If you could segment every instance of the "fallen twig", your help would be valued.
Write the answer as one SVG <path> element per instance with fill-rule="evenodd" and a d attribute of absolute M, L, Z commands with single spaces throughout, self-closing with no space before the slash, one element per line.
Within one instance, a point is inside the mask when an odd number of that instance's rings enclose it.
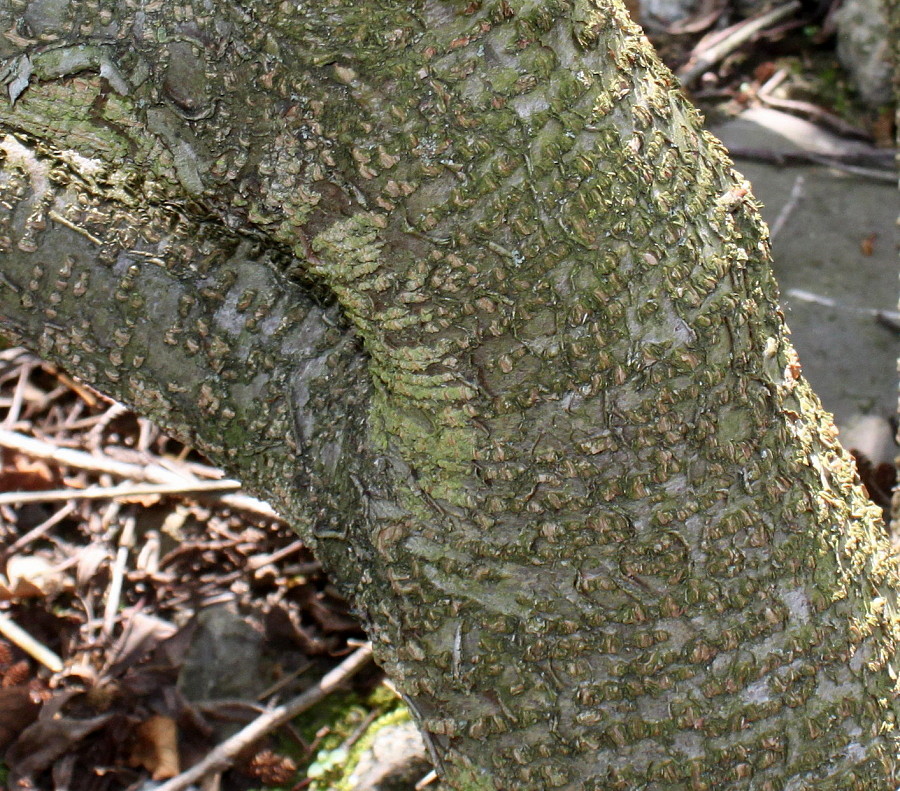
<path fill-rule="evenodd" d="M 900 314 L 895 312 L 881 311 L 877 311 L 875 316 L 876 322 L 895 333 L 900 333 Z"/>
<path fill-rule="evenodd" d="M 757 17 L 746 20 L 734 26 L 714 44 L 694 51 L 687 63 L 678 70 L 677 74 L 684 86 L 688 87 L 699 77 L 717 63 L 766 28 L 787 17 L 801 8 L 800 0 L 793 0 Z"/>
<path fill-rule="evenodd" d="M 285 704 L 265 712 L 231 737 L 222 742 L 201 761 L 185 771 L 156 787 L 154 791 L 183 791 L 195 782 L 211 772 L 222 771 L 232 765 L 237 756 L 250 745 L 316 704 L 370 662 L 372 652 L 371 645 L 367 643 L 324 676 L 318 684 Z"/>
<path fill-rule="evenodd" d="M 261 701 L 271 697 L 287 686 L 312 667 L 312 662 L 307 661 L 289 673 L 286 674 L 258 695 L 256 699 Z"/>
<path fill-rule="evenodd" d="M 21 365 L 17 382 L 8 412 L 3 422 L 3 427 L 9 427 L 15 424 L 19 417 L 31 373 L 38 367 L 38 364 L 32 361 L 26 361 Z"/>
<path fill-rule="evenodd" d="M 144 481 L 175 486 L 176 490 L 144 493 L 178 493 L 178 487 L 194 492 L 236 490 L 240 488 L 239 482 L 231 480 L 217 480 L 212 482 L 222 486 L 207 487 L 205 481 L 196 481 L 190 476 L 193 471 L 212 476 L 218 473 L 215 469 L 206 465 L 190 464 L 188 473 L 180 473 L 171 469 L 167 459 L 157 458 L 154 463 L 144 465 L 114 460 L 106 455 L 100 455 L 58 446 L 52 443 L 12 431 L 0 428 L 0 446 L 19 451 L 31 457 L 54 462 L 59 465 L 110 475 L 135 481 Z M 255 513 L 271 518 L 279 518 L 276 512 L 265 502 L 244 494 L 226 494 L 219 497 L 219 501 L 230 507 Z M 35 499 L 19 497 L 10 499 L 13 493 L 0 494 L 0 503 L 21 502 L 33 502 L 85 498 L 86 489 L 73 496 L 72 492 L 66 497 L 56 495 Z M 102 499 L 105 495 L 95 495 L 86 499 Z M 51 495 L 51 492 L 40 492 L 35 495 Z"/>
<path fill-rule="evenodd" d="M 108 636 L 112 634 L 118 612 L 128 555 L 134 544 L 135 526 L 135 519 L 132 515 L 125 519 L 120 537 L 116 558 L 113 566 L 104 609 L 102 633 Z"/>
<path fill-rule="evenodd" d="M 30 543 L 35 540 L 41 537 L 54 526 L 62 521 L 76 510 L 76 503 L 69 502 L 44 521 L 39 524 L 14 541 L 12 544 L 0 551 L 0 560 L 13 556 Z"/>
<path fill-rule="evenodd" d="M 415 786 L 415 791 L 420 791 L 438 779 L 437 774 L 435 770 L 431 770 L 418 781 Z"/>
<path fill-rule="evenodd" d="M 784 205 L 776 218 L 770 225 L 770 240 L 774 240 L 779 233 L 798 204 L 803 195 L 803 189 L 805 181 L 803 175 L 798 175 L 795 179 L 788 201 Z"/>
<path fill-rule="evenodd" d="M 844 303 L 839 300 L 802 289 L 790 289 L 785 293 L 789 298 L 808 303 L 814 304 L 848 313 L 870 316 L 879 324 L 895 331 L 900 327 L 900 312 L 854 306 Z"/>
<path fill-rule="evenodd" d="M 92 486 L 82 490 L 76 489 L 63 489 L 29 492 L 9 492 L 0 494 L 0 505 L 75 500 L 94 500 L 157 495 L 204 494 L 237 490 L 240 485 L 237 481 L 183 481 L 179 483 L 122 485 L 113 487 Z"/>
<path fill-rule="evenodd" d="M 158 465 L 139 465 L 114 460 L 105 455 L 99 455 L 69 448 L 64 448 L 52 443 L 9 430 L 0 429 L 0 446 L 21 452 L 33 458 L 54 462 L 61 465 L 138 481 L 151 481 L 157 483 L 171 483 L 184 480 L 184 476 L 180 476 Z"/>
<path fill-rule="evenodd" d="M 895 154 L 893 150 L 872 149 L 830 154 L 799 150 L 795 151 L 783 151 L 737 146 L 729 146 L 729 153 L 734 158 L 741 158 L 779 165 L 821 165 L 880 181 L 896 182 L 896 173 L 889 169 Z"/>
<path fill-rule="evenodd" d="M 799 100 L 776 97 L 767 92 L 760 90 L 757 94 L 757 98 L 763 103 L 771 107 L 808 117 L 842 135 L 863 140 L 871 140 L 871 135 L 864 130 L 845 121 L 836 115 L 813 103 Z"/>
<path fill-rule="evenodd" d="M 265 566 L 279 561 L 290 555 L 303 549 L 305 546 L 304 542 L 298 540 L 272 553 L 265 555 L 260 555 L 252 558 L 247 562 L 247 566 L 250 570 L 255 571 Z"/>
<path fill-rule="evenodd" d="M 0 612 L 0 634 L 42 664 L 55 673 L 62 670 L 63 664 L 59 656 L 38 641 L 16 624 L 5 615 Z"/>
<path fill-rule="evenodd" d="M 727 6 L 726 2 L 706 2 L 706 7 L 702 8 L 694 15 L 685 19 L 678 19 L 663 28 L 668 35 L 692 34 L 701 32 L 712 26 L 723 14 Z"/>

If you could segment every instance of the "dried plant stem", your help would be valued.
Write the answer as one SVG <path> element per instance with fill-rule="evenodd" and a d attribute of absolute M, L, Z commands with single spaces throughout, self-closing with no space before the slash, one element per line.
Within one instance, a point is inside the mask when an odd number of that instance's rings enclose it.
<path fill-rule="evenodd" d="M 113 487 L 90 487 L 86 489 L 63 489 L 32 492 L 9 492 L 0 494 L 0 505 L 71 500 L 93 500 L 160 495 L 203 494 L 237 490 L 240 485 L 234 481 L 198 481 L 184 480 L 178 483 L 160 484 L 125 484 Z"/>
<path fill-rule="evenodd" d="M 247 566 L 250 570 L 255 571 L 269 564 L 278 562 L 292 554 L 302 550 L 306 546 L 303 542 L 298 540 L 291 543 L 272 553 L 266 555 L 262 555 L 252 558 L 247 562 Z"/>
<path fill-rule="evenodd" d="M 16 539 L 12 544 L 0 551 L 0 559 L 4 559 L 13 556 L 30 543 L 40 538 L 53 527 L 61 522 L 76 510 L 76 504 L 73 502 L 69 502 L 47 519 Z"/>
<path fill-rule="evenodd" d="M 819 106 L 809 102 L 775 96 L 773 92 L 787 77 L 789 72 L 785 69 L 781 69 L 772 76 L 757 92 L 757 97 L 763 104 L 795 114 L 808 117 L 844 136 L 867 140 L 871 139 L 868 133 L 859 127 L 845 121 L 838 116 Z"/>
<path fill-rule="evenodd" d="M 754 18 L 750 19 L 735 26 L 728 34 L 711 46 L 693 54 L 691 58 L 677 73 L 684 87 L 689 86 L 706 71 L 761 31 L 796 12 L 801 6 L 799 0 L 792 1 Z"/>
<path fill-rule="evenodd" d="M 63 664 L 59 656 L 35 639 L 5 615 L 0 612 L 0 634 L 32 657 L 55 673 L 62 670 Z"/>
<path fill-rule="evenodd" d="M 18 420 L 25 395 L 25 390 L 27 386 L 30 375 L 37 366 L 35 362 L 25 362 L 21 366 L 17 383 L 9 409 L 3 423 L 4 427 L 12 426 Z"/>
<path fill-rule="evenodd" d="M 243 750 L 264 736 L 313 706 L 370 662 L 372 651 L 368 643 L 358 649 L 340 664 L 324 676 L 318 684 L 285 704 L 265 712 L 231 737 L 222 742 L 201 761 L 182 773 L 158 786 L 154 791 L 183 791 L 207 774 L 228 768 Z"/>
<path fill-rule="evenodd" d="M 156 483 L 165 483 L 182 482 L 187 476 L 177 474 L 157 464 L 140 465 L 115 460 L 106 455 L 100 455 L 58 446 L 52 443 L 0 428 L 0 446 L 21 452 L 33 458 L 51 461 L 64 466 L 100 473 L 106 473 L 117 477 L 140 481 L 148 481 Z"/>
<path fill-rule="evenodd" d="M 812 151 L 788 151 L 737 146 L 729 146 L 729 154 L 736 159 L 749 159 L 782 166 L 789 165 L 819 165 L 852 173 L 880 181 L 896 181 L 896 175 L 889 169 L 896 154 L 895 150 L 859 149 L 843 153 L 820 153 Z"/>
<path fill-rule="evenodd" d="M 231 480 L 218 480 L 206 481 L 196 480 L 191 471 L 199 471 L 210 477 L 222 474 L 214 468 L 203 465 L 190 464 L 190 471 L 180 473 L 167 468 L 168 460 L 160 458 L 153 463 L 142 465 L 118 461 L 106 456 L 57 446 L 52 443 L 0 428 L 0 446 L 21 452 L 31 457 L 51 461 L 61 465 L 136 481 L 145 481 L 175 487 L 170 490 L 141 491 L 136 494 L 168 494 L 234 491 L 240 488 L 239 482 Z M 75 493 L 71 490 L 58 490 L 23 494 L 17 493 L 5 493 L 0 496 L 0 504 L 35 502 L 74 499 L 101 499 L 112 496 L 122 496 L 126 493 L 106 494 L 85 494 L 93 488 Z M 279 518 L 276 512 L 265 502 L 244 494 L 223 494 L 218 500 L 229 507 L 258 514 L 270 518 Z"/>
<path fill-rule="evenodd" d="M 104 610 L 102 633 L 108 636 L 112 633 L 118 611 L 129 552 L 134 545 L 135 521 L 134 516 L 129 516 L 125 520 L 120 538 L 115 562 L 113 567 Z"/>
<path fill-rule="evenodd" d="M 798 175 L 795 179 L 788 201 L 784 205 L 776 218 L 770 225 L 770 240 L 774 240 L 784 226 L 799 203 L 803 195 L 805 180 L 802 175 Z"/>

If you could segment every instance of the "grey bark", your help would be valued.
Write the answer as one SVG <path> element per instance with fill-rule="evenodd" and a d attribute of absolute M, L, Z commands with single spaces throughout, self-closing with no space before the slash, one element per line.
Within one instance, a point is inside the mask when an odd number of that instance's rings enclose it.
<path fill-rule="evenodd" d="M 0 0 L 1 47 L 12 105 L 0 109 L 5 164 L 0 179 L 0 314 L 10 331 L 193 442 L 281 509 L 335 575 L 367 623 L 377 656 L 406 698 L 449 786 L 458 789 L 889 789 L 896 783 L 896 559 L 786 339 L 768 264 L 768 241 L 751 195 L 618 3 L 585 0 L 531 3 L 371 2 L 118 5 L 97 10 L 85 4 Z"/>

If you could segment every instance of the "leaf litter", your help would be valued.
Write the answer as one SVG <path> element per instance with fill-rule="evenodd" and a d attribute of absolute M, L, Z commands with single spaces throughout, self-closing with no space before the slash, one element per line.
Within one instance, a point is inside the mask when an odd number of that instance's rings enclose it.
<path fill-rule="evenodd" d="M 148 422 L 21 348 L 0 350 L 0 787 L 20 790 L 65 788 L 74 791 L 148 790 L 150 780 L 174 784 L 227 744 L 238 745 L 205 775 L 225 791 L 271 785 L 299 789 L 312 785 L 305 773 L 333 726 L 316 721 L 315 739 L 304 738 L 296 724 L 275 722 L 273 708 L 300 712 L 327 695 L 321 683 L 354 691 L 354 700 L 365 700 L 380 689 L 381 676 L 363 653 L 364 632 L 311 553 L 266 504 L 243 494 L 196 453 Z M 238 631 L 236 645 L 253 644 L 250 654 L 237 653 L 261 689 L 242 689 L 228 698 L 216 693 L 218 681 L 239 674 L 227 661 L 211 668 L 190 667 L 199 646 L 219 640 L 211 613 L 225 613 L 226 630 Z M 190 690 L 185 678 L 206 672 L 205 699 Z M 252 731 L 253 739 L 239 744 L 234 739 Z"/>

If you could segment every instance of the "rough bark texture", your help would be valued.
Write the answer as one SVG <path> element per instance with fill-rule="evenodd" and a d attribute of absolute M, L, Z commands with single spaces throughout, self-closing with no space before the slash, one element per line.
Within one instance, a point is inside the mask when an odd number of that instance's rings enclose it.
<path fill-rule="evenodd" d="M 292 518 L 366 618 L 378 657 L 405 696 L 450 787 L 461 789 L 860 789 L 896 788 L 897 560 L 786 340 L 769 269 L 767 236 L 746 187 L 618 4 L 605 0 L 243 3 L 116 3 L 0 0 L 1 47 L 12 104 L 0 108 L 5 163 L 0 182 L 0 309 L 6 326 L 42 351 L 191 439 Z"/>

